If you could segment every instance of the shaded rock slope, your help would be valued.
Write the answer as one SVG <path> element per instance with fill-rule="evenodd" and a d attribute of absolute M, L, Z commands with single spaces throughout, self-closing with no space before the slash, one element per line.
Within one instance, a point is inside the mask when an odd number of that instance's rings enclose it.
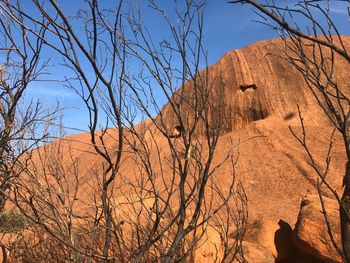
<path fill-rule="evenodd" d="M 308 125 L 317 125 L 324 119 L 314 98 L 309 92 L 303 78 L 294 67 L 289 64 L 283 57 L 283 53 L 285 49 L 282 40 L 275 39 L 258 42 L 242 49 L 227 52 L 217 63 L 209 67 L 207 71 L 203 69 L 202 74 L 208 74 L 208 84 L 214 92 L 214 95 L 210 101 L 213 105 L 218 105 L 222 103 L 217 101 L 223 98 L 223 106 L 222 113 L 225 121 L 224 126 L 224 132 L 230 132 L 245 127 L 247 124 L 274 116 L 280 119 L 289 119 L 293 117 L 295 113 L 297 104 L 299 105 L 306 118 Z M 346 81 L 350 76 L 348 65 L 345 61 L 338 60 L 335 69 L 337 79 L 340 85 L 346 85 Z M 175 125 L 171 108 L 168 104 L 163 110 L 164 114 L 164 119 L 169 122 L 169 126 Z M 183 92 L 184 96 L 192 97 L 194 92 L 192 86 L 188 85 Z M 346 46 L 350 47 L 350 39 L 345 37 L 344 42 Z"/>

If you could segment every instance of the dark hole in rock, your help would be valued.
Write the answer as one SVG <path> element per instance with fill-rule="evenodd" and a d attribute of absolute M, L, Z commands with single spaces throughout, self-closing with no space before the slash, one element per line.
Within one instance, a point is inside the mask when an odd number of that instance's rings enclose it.
<path fill-rule="evenodd" d="M 243 93 L 244 92 L 248 89 L 251 89 L 256 90 L 257 88 L 258 87 L 254 84 L 250 84 L 248 85 L 240 85 L 240 89 Z"/>
<path fill-rule="evenodd" d="M 266 111 L 262 109 L 251 109 L 250 112 L 250 116 L 253 121 L 261 120 L 266 118 L 268 115 Z"/>
<path fill-rule="evenodd" d="M 284 120 L 290 120 L 294 118 L 296 114 L 293 112 L 292 112 L 288 113 L 288 114 L 284 116 Z"/>
<path fill-rule="evenodd" d="M 177 127 L 176 125 L 170 133 L 169 132 L 169 137 L 172 138 L 179 138 L 181 135 L 183 128 L 182 130 L 181 126 L 177 125 Z"/>

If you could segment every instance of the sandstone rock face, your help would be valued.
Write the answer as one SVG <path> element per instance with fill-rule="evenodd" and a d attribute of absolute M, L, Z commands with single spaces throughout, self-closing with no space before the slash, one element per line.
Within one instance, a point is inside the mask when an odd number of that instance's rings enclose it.
<path fill-rule="evenodd" d="M 296 113 L 298 104 L 302 111 L 309 143 L 313 148 L 316 163 L 323 163 L 328 150 L 328 144 L 332 129 L 323 118 L 319 107 L 308 90 L 299 73 L 286 61 L 280 58 L 283 41 L 275 39 L 256 43 L 243 49 L 228 52 L 214 65 L 208 68 L 208 79 L 213 90 L 221 96 L 212 96 L 211 105 L 219 105 L 224 118 L 224 127 L 216 149 L 214 165 L 220 163 L 230 150 L 235 151 L 240 141 L 240 156 L 236 169 L 236 173 L 243 185 L 248 198 L 249 219 L 251 223 L 259 219 L 265 224 L 256 238 L 249 241 L 257 244 L 246 243 L 248 254 L 252 256 L 252 263 L 274 262 L 274 255 L 278 261 L 291 251 L 282 252 L 282 241 L 276 243 L 276 239 L 289 240 L 277 222 L 282 218 L 288 225 L 294 225 L 299 212 L 300 200 L 308 191 L 315 192 L 316 176 L 306 162 L 307 156 L 289 130 L 289 125 L 300 135 L 300 125 Z M 315 202 L 309 204 L 304 203 L 296 230 L 298 247 L 305 252 L 316 256 L 321 260 L 338 260 L 329 244 L 324 226 L 323 216 Z M 78 204 L 82 206 L 89 201 L 89 191 L 94 191 L 96 176 L 102 163 L 102 158 L 96 155 L 90 141 L 90 134 L 86 133 L 64 138 L 72 144 L 61 157 L 68 167 L 73 158 L 81 175 L 78 198 L 85 201 Z M 345 162 L 342 138 L 336 134 L 333 143 L 330 183 L 340 190 Z M 156 131 L 152 136 L 145 134 L 145 140 L 157 142 L 157 147 L 152 147 L 149 158 L 156 166 L 159 162 L 157 148 L 162 150 L 162 156 L 169 154 L 166 138 Z M 126 153 L 123 158 L 119 173 L 130 181 L 139 178 L 139 171 L 135 168 L 135 160 Z M 347 82 L 350 77 L 349 63 L 336 62 L 335 72 L 339 84 L 347 87 Z M 230 185 L 230 162 L 229 165 L 223 164 L 214 178 L 220 188 Z M 171 132 L 178 124 L 168 103 L 162 110 L 164 120 Z M 107 147 L 115 148 L 117 131 L 110 128 L 108 137 L 104 142 Z M 137 125 L 141 130 L 156 130 L 149 120 Z M 206 251 L 200 252 L 208 262 L 212 262 L 212 248 L 207 247 Z M 183 89 L 185 96 L 193 97 L 193 88 L 189 82 Z M 208 244 L 218 242 L 215 236 L 208 235 Z M 350 48 L 350 37 L 343 37 L 344 45 Z M 125 185 L 123 181 L 118 181 L 119 176 L 116 181 L 117 188 Z M 329 206 L 329 212 L 338 213 L 337 208 Z M 115 198 L 119 197 L 121 191 L 115 191 Z M 190 119 L 192 113 L 184 110 Z M 263 261 L 263 254 L 267 261 Z"/>
<path fill-rule="evenodd" d="M 217 63 L 209 67 L 207 71 L 201 71 L 202 75 L 208 74 L 208 84 L 213 92 L 209 102 L 217 107 L 223 106 L 220 110 L 224 118 L 224 132 L 230 132 L 241 128 L 252 122 L 265 119 L 271 116 L 278 116 L 281 118 L 289 119 L 296 115 L 296 105 L 298 104 L 303 112 L 308 111 L 313 111 L 312 115 L 304 116 L 307 123 L 319 123 L 323 118 L 320 109 L 312 95 L 309 92 L 303 78 L 298 71 L 283 58 L 282 51 L 284 47 L 283 41 L 276 39 L 272 39 L 259 42 L 241 49 L 227 52 Z M 340 60 L 336 65 L 335 73 L 337 72 L 340 85 L 346 86 L 346 81 L 350 76 L 350 70 L 346 71 L 344 68 L 348 68 L 348 63 Z M 163 108 L 164 120 L 169 123 L 169 129 L 177 125 L 175 116 L 169 104 Z M 189 81 L 181 91 L 182 96 L 190 99 L 194 96 L 193 88 Z M 350 38 L 344 37 L 345 46 L 350 47 Z M 191 113 L 190 107 L 187 107 L 184 114 Z M 186 115 L 184 119 L 189 118 Z"/>
<path fill-rule="evenodd" d="M 274 257 L 270 251 L 269 251 L 265 248 L 259 245 L 255 244 L 245 241 L 243 241 L 243 248 L 244 258 L 246 262 L 253 263 L 274 263 L 275 261 Z M 243 262 L 241 261 L 234 261 L 235 263 L 239 262 Z"/>
<path fill-rule="evenodd" d="M 248 226 L 248 229 L 245 235 L 245 239 L 250 242 L 261 246 L 265 248 L 272 253 L 277 262 L 294 256 L 298 253 L 298 250 L 294 244 L 292 240 L 292 229 L 290 225 L 282 220 L 278 222 L 274 222 L 270 220 L 261 221 L 263 220 L 257 220 Z"/>
<path fill-rule="evenodd" d="M 247 241 L 242 241 L 242 247 L 244 258 L 248 263 L 274 263 L 275 259 L 272 253 L 267 249 L 257 244 L 252 243 Z M 193 260 L 190 262 L 199 263 L 208 263 L 221 262 L 222 256 L 220 249 L 220 244 L 216 243 L 207 242 L 198 249 L 194 250 Z M 233 262 L 236 263 L 244 262 L 240 254 L 237 254 Z M 228 260 L 232 260 L 229 258 L 228 256 Z"/>
<path fill-rule="evenodd" d="M 220 236 L 216 230 L 209 226 L 206 230 L 206 232 L 204 235 L 204 240 L 210 240 L 210 242 L 200 243 L 198 247 L 193 251 L 192 259 L 193 263 L 209 263 L 219 261 L 219 260 L 222 256 Z"/>
<path fill-rule="evenodd" d="M 215 154 L 219 162 L 240 140 L 240 159 L 236 167 L 237 173 L 242 181 L 249 201 L 249 214 L 251 222 L 255 220 L 270 220 L 276 224 L 281 218 L 293 226 L 299 212 L 300 200 L 308 191 L 315 192 L 316 176 L 305 161 L 307 157 L 304 151 L 289 130 L 289 125 L 298 132 L 300 128 L 300 124 L 296 115 L 296 104 L 300 105 L 305 122 L 309 143 L 314 146 L 313 152 L 317 161 L 323 162 L 328 149 L 328 142 L 333 128 L 327 129 L 321 118 L 321 114 L 313 96 L 309 93 L 299 74 L 288 62 L 278 57 L 281 53 L 280 48 L 283 44 L 282 40 L 275 39 L 259 42 L 240 50 L 231 51 L 226 54 L 215 64 L 208 68 L 208 74 L 212 84 L 212 89 L 222 91 L 224 98 L 222 113 L 224 114 L 225 124 L 223 134 L 219 140 Z M 94 154 L 94 150 L 90 143 L 90 135 L 86 133 L 68 137 L 64 139 L 71 142 L 71 147 L 66 147 L 67 153 L 62 155 L 62 160 L 69 167 L 73 157 L 82 175 L 80 179 L 80 186 L 83 190 L 80 197 L 84 201 L 90 188 L 94 190 L 95 175 L 91 175 L 91 171 L 98 169 L 102 163 L 102 158 Z M 345 162 L 342 140 L 341 136 L 335 136 L 334 141 L 334 149 L 331 166 L 332 175 L 329 179 L 334 186 L 341 189 L 343 170 Z M 138 172 L 130 168 L 135 166 L 135 162 L 125 153 L 119 172 L 128 178 L 138 178 Z M 342 63 L 337 63 L 335 73 L 339 75 L 339 85 L 345 83 L 350 77 L 350 68 Z M 160 149 L 166 153 L 167 143 L 162 134 L 156 134 L 151 138 L 145 134 L 145 140 L 156 141 Z M 169 125 L 172 130 L 177 124 L 169 106 L 163 107 L 164 119 Z M 218 176 L 217 181 L 224 186 L 229 184 L 230 178 L 224 173 L 230 169 L 223 164 L 222 171 Z M 106 146 L 114 148 L 116 144 L 117 130 L 110 129 L 109 136 L 105 141 Z M 151 121 L 147 120 L 137 126 L 155 130 Z M 150 158 L 156 165 L 158 162 L 155 147 L 150 153 Z M 184 93 L 190 95 L 193 91 L 189 83 L 184 89 Z M 344 37 L 345 46 L 350 46 L 350 37 Z M 258 118 L 254 112 L 263 112 Z"/>
<path fill-rule="evenodd" d="M 319 197 L 316 195 L 309 195 L 304 197 L 301 203 L 300 214 L 295 229 L 295 243 L 302 252 L 313 256 L 319 259 L 320 261 L 330 263 L 339 263 L 343 262 L 341 257 L 333 245 L 330 239 L 326 226 L 324 217 L 320 203 Z M 339 205 L 337 201 L 328 198 L 324 198 L 328 215 L 334 238 L 338 246 L 341 247 L 340 225 L 339 218 Z"/>
<path fill-rule="evenodd" d="M 300 200 L 308 191 L 315 192 L 316 176 L 306 163 L 307 156 L 290 132 L 288 125 L 298 132 L 300 127 L 296 104 L 300 107 L 308 135 L 308 139 L 315 155 L 319 162 L 325 161 L 320 157 L 325 155 L 327 150 L 326 146 L 332 129 L 316 101 L 304 82 L 302 76 L 287 61 L 282 58 L 283 40 L 273 39 L 255 43 L 242 49 L 228 52 L 215 64 L 207 68 L 208 80 L 213 91 L 211 104 L 219 107 L 224 119 L 222 134 L 217 151 L 224 153 L 232 143 L 239 139 L 246 142 L 240 146 L 240 161 L 237 166 L 237 173 L 242 175 L 249 202 L 249 212 L 251 219 L 262 219 L 277 222 L 280 218 L 293 226 L 299 210 Z M 333 155 L 331 183 L 340 190 L 343 170 L 345 161 L 341 138 L 337 136 L 334 148 L 337 149 Z M 337 60 L 335 72 L 339 85 L 347 88 L 347 81 L 350 77 L 350 71 L 349 64 L 341 60 Z M 171 107 L 168 103 L 162 110 L 164 121 L 171 131 L 178 123 Z M 193 85 L 187 83 L 181 90 L 183 96 L 191 98 L 193 94 Z M 184 110 L 185 120 L 191 119 L 191 110 Z M 345 46 L 350 48 L 350 37 L 343 37 Z M 226 180 L 224 176 L 221 181 L 224 185 Z M 248 140 L 253 137 L 257 139 Z"/>

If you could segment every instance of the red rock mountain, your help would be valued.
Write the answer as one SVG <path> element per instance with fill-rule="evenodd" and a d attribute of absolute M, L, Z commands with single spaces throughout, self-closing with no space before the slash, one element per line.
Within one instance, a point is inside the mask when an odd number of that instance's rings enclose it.
<path fill-rule="evenodd" d="M 300 73 L 281 56 L 281 50 L 284 46 L 283 40 L 273 39 L 259 42 L 242 49 L 228 52 L 215 64 L 208 68 L 208 77 L 213 89 L 221 91 L 223 101 L 224 131 L 219 141 L 217 153 L 224 153 L 240 139 L 240 156 L 237 168 L 237 174 L 242 181 L 248 196 L 249 218 L 250 222 L 261 221 L 277 222 L 282 220 L 294 226 L 298 216 L 301 198 L 306 194 L 315 192 L 316 176 L 307 163 L 307 157 L 304 151 L 290 132 L 289 126 L 300 132 L 300 126 L 297 113 L 298 104 L 305 120 L 308 141 L 313 153 L 317 156 L 316 163 L 323 166 L 328 147 L 328 143 L 332 130 L 315 99 L 309 91 Z M 101 164 L 101 160 L 93 152 L 92 146 L 89 145 L 89 134 L 80 134 L 65 138 L 72 141 L 72 153 L 73 159 L 79 160 L 79 168 L 83 172 L 95 170 Z M 341 138 L 336 135 L 330 172 L 330 181 L 336 188 L 340 190 L 345 161 Z M 348 64 L 340 60 L 336 64 L 335 74 L 339 84 L 349 88 L 350 69 Z M 134 161 L 129 158 L 124 158 L 120 171 L 131 178 L 137 175 L 135 170 L 131 169 Z M 170 129 L 176 125 L 170 105 L 166 105 L 162 111 L 167 124 Z M 93 185 L 95 179 L 87 175 L 81 177 L 81 187 L 87 189 Z M 190 84 L 184 87 L 184 93 L 190 96 L 193 91 Z M 219 178 L 222 185 L 228 184 L 227 178 L 224 174 Z M 344 37 L 344 44 L 350 49 L 350 37 Z M 165 142 L 160 133 L 158 139 L 160 146 Z M 114 143 L 112 136 L 108 146 L 113 147 Z M 152 127 L 151 122 L 146 122 L 146 126 Z M 213 104 L 217 103 L 213 97 Z M 64 159 L 69 159 L 68 154 Z"/>
<path fill-rule="evenodd" d="M 214 90 L 220 90 L 223 95 L 224 134 L 219 142 L 218 151 L 223 153 L 230 144 L 228 140 L 240 138 L 243 140 L 257 136 L 255 140 L 250 140 L 241 145 L 241 154 L 238 166 L 238 173 L 244 182 L 248 194 L 250 214 L 250 218 L 270 219 L 274 221 L 282 219 L 293 225 L 296 219 L 301 199 L 307 192 L 314 192 L 317 178 L 307 163 L 308 159 L 304 151 L 290 132 L 289 126 L 298 130 L 300 124 L 297 111 L 297 104 L 300 108 L 305 122 L 309 143 L 320 165 L 324 165 L 324 161 L 332 128 L 304 81 L 302 76 L 288 61 L 283 58 L 284 44 L 279 38 L 255 43 L 245 48 L 228 52 L 215 64 L 208 68 L 208 79 Z M 341 137 L 336 137 L 331 168 L 331 180 L 336 188 L 340 189 L 345 161 Z M 335 64 L 335 76 L 340 86 L 350 89 L 347 83 L 350 76 L 349 63 L 338 58 Z M 164 118 L 168 123 L 169 128 L 176 125 L 170 105 L 166 105 L 163 110 Z M 190 97 L 193 90 L 190 85 L 185 87 L 184 94 Z M 343 37 L 344 45 L 350 49 L 350 37 Z"/>
<path fill-rule="evenodd" d="M 214 90 L 216 84 L 224 88 L 224 116 L 226 133 L 219 142 L 219 151 L 229 146 L 228 139 L 241 137 L 242 141 L 253 136 L 260 136 L 241 145 L 241 154 L 238 173 L 245 182 L 248 193 L 251 215 L 275 220 L 283 218 L 293 224 L 300 204 L 300 199 L 307 191 L 312 189 L 315 182 L 315 176 L 309 167 L 303 150 L 289 131 L 288 126 L 298 127 L 297 105 L 300 106 L 307 128 L 310 144 L 314 144 L 314 151 L 321 159 L 324 155 L 327 148 L 327 143 L 332 129 L 327 128 L 325 119 L 314 98 L 307 88 L 301 75 L 285 60 L 280 58 L 283 45 L 282 40 L 274 39 L 259 42 L 242 49 L 228 52 L 215 64 L 209 67 L 209 78 L 214 79 Z M 87 170 L 100 161 L 95 156 L 85 152 L 94 152 L 89 143 L 89 134 L 80 134 L 66 138 L 75 142 L 73 155 L 77 155 Z M 335 154 L 339 153 L 339 157 L 334 157 L 332 171 L 336 186 L 340 186 L 341 177 L 344 165 L 341 147 L 335 147 Z M 347 64 L 340 61 L 336 66 L 336 73 L 339 79 L 339 84 L 346 86 L 350 75 L 350 71 Z M 168 121 L 170 129 L 174 125 L 171 111 L 167 105 L 163 108 L 164 118 Z M 345 37 L 344 42 L 350 49 L 350 37 Z M 336 138 L 336 146 L 341 146 L 341 138 Z M 241 86 L 245 87 L 251 85 L 256 85 L 243 91 Z M 111 148 L 113 145 L 113 140 L 111 135 Z"/>

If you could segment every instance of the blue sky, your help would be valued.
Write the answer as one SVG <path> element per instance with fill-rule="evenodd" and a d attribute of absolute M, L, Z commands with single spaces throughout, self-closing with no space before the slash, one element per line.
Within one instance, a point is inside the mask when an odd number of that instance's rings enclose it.
<path fill-rule="evenodd" d="M 271 38 L 277 37 L 277 34 L 271 29 L 264 25 L 257 23 L 255 20 L 259 19 L 249 6 L 245 5 L 233 5 L 221 0 L 209 0 L 205 12 L 204 41 L 204 46 L 208 52 L 208 64 L 210 65 L 218 61 L 227 51 L 241 48 L 258 41 Z M 72 91 L 67 88 L 60 82 L 48 82 L 42 81 L 32 84 L 27 93 L 27 97 L 38 98 L 46 103 L 50 107 L 54 107 L 57 101 L 66 109 L 63 111 L 64 119 L 65 126 L 87 130 L 88 116 L 84 106 L 80 98 Z M 142 14 L 145 22 L 148 26 L 150 31 L 156 40 L 166 39 L 169 35 L 169 33 L 160 21 L 161 18 L 152 10 L 151 10 L 144 4 Z M 332 9 L 332 15 L 342 34 L 346 35 L 350 35 L 349 21 L 344 4 L 334 2 Z M 54 79 L 61 80 L 65 74 L 70 74 L 58 65 L 60 62 L 52 52 L 47 51 L 42 55 L 51 59 L 53 66 L 47 70 L 51 71 L 50 79 Z M 84 1 L 61 0 L 60 2 L 63 9 L 70 14 L 74 14 L 79 8 Z M 157 1 L 166 10 L 171 14 L 174 10 L 173 0 Z M 295 1 L 280 0 L 291 6 Z M 109 0 L 101 1 L 99 1 L 108 6 Z M 77 131 L 72 130 L 67 133 L 73 133 Z M 142 0 L 143 5 L 146 1 Z"/>

